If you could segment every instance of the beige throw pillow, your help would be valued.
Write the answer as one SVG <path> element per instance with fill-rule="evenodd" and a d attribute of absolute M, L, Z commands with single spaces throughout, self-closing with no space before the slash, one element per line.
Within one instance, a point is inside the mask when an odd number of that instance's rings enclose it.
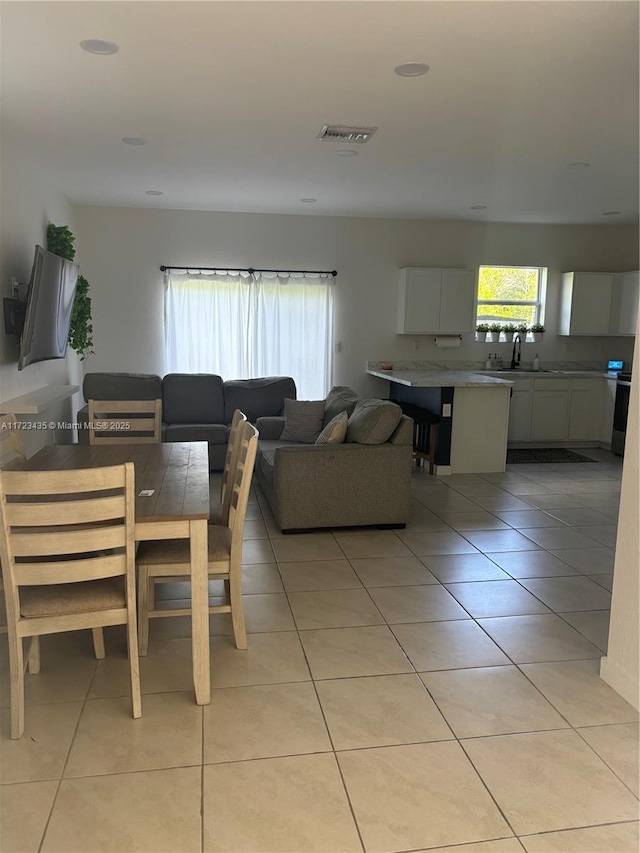
<path fill-rule="evenodd" d="M 285 426 L 279 440 L 302 443 L 313 444 L 316 440 L 323 428 L 324 406 L 324 400 L 316 401 L 307 401 L 284 399 Z"/>
<path fill-rule="evenodd" d="M 345 410 L 337 414 L 324 428 L 315 441 L 316 444 L 320 444 L 343 443 L 346 436 L 348 424 L 348 416 Z"/>
<path fill-rule="evenodd" d="M 387 400 L 373 399 L 365 399 L 358 402 L 348 421 L 347 441 L 363 444 L 381 444 L 388 440 L 398 425 L 402 414 L 400 406 Z"/>

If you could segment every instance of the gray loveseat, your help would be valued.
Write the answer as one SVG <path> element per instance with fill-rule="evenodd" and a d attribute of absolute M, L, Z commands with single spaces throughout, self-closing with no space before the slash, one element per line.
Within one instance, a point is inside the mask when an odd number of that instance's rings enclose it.
<path fill-rule="evenodd" d="M 125 373 L 87 373 L 83 382 L 83 395 L 85 400 L 139 400 L 162 399 L 162 441 L 207 441 L 209 445 L 209 470 L 221 470 L 224 465 L 229 429 L 234 410 L 240 408 L 254 424 L 262 416 L 277 416 L 283 412 L 285 398 L 296 399 L 295 381 L 289 377 L 270 377 L 242 380 L 223 381 L 220 376 L 213 374 L 168 374 L 163 378 L 157 375 Z M 80 443 L 88 443 L 88 431 L 81 426 L 87 422 L 87 405 L 78 412 L 77 421 L 80 426 L 78 432 Z"/>
<path fill-rule="evenodd" d="M 393 407 L 398 409 L 396 425 L 387 439 L 379 443 L 361 443 L 348 433 L 344 443 L 304 444 L 280 440 L 286 420 L 282 417 L 260 417 L 257 422 L 260 438 L 255 470 L 255 476 L 274 514 L 276 522 L 281 530 L 288 532 L 317 528 L 355 526 L 404 527 L 408 521 L 412 459 L 413 421 L 400 413 L 399 407 Z M 350 392 L 333 404 L 324 422 L 337 411 L 347 411 L 350 425 L 355 417 L 354 409 L 358 402 L 355 392 L 343 388 L 332 390 L 327 398 L 327 405 L 334 391 Z M 359 432 L 360 439 L 371 440 L 376 436 Z M 376 401 L 387 406 L 394 406 L 388 401 Z M 370 405 L 373 401 L 360 401 Z"/>

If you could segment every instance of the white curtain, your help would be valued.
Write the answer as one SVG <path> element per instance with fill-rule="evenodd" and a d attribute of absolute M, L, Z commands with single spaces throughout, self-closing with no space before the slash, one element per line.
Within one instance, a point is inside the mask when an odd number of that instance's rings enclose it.
<path fill-rule="evenodd" d="M 328 275 L 256 274 L 221 271 L 201 273 L 186 270 L 182 272 L 168 271 L 165 275 L 165 347 L 167 372 L 202 372 L 217 373 L 225 379 L 239 379 L 273 375 L 288 375 L 294 378 L 300 399 L 323 399 L 332 384 L 333 324 L 333 277 Z"/>

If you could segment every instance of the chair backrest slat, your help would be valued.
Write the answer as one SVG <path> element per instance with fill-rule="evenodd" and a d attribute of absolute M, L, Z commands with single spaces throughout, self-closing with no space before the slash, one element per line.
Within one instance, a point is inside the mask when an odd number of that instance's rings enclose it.
<path fill-rule="evenodd" d="M 46 496 L 105 491 L 112 489 L 123 489 L 125 482 L 124 473 L 121 466 L 113 466 L 100 468 L 79 469 L 64 471 L 17 471 L 5 472 L 10 475 L 10 481 L 5 479 L 5 483 L 10 483 L 10 496 Z M 120 476 L 114 476 L 114 467 L 116 472 Z"/>
<path fill-rule="evenodd" d="M 12 552 L 15 557 L 24 557 L 53 556 L 96 551 L 124 547 L 125 541 L 123 524 L 114 526 L 86 529 L 67 530 L 63 532 L 55 532 L 55 528 L 50 528 L 47 533 L 41 528 L 37 528 L 37 534 L 31 529 L 26 533 L 12 533 Z"/>
<path fill-rule="evenodd" d="M 29 563 L 20 563 L 14 564 L 14 575 L 16 583 L 20 586 L 47 585 L 52 583 L 51 576 L 55 572 L 56 583 L 65 583 L 91 580 L 124 575 L 126 571 L 126 553 L 93 556 L 89 558 L 64 561 Z"/>
<path fill-rule="evenodd" d="M 161 399 L 136 401 L 116 400 L 96 400 L 90 399 L 88 405 L 89 443 L 97 445 L 144 443 L 160 443 L 161 437 L 162 403 Z M 148 415 L 140 418 L 139 415 Z"/>
<path fill-rule="evenodd" d="M 122 518 L 124 510 L 122 499 L 118 497 L 105 497 L 78 501 L 74 500 L 42 503 L 17 503 L 7 504 L 5 515 L 6 522 L 11 526 L 54 525 L 70 524 L 82 522 L 96 522 Z"/>

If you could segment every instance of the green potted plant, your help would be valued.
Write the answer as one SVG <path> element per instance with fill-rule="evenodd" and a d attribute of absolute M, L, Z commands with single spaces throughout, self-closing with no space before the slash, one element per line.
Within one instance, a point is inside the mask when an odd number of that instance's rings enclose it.
<path fill-rule="evenodd" d="M 508 323 L 503 326 L 502 331 L 504 338 L 505 342 L 512 342 L 515 334 L 518 330 L 517 324 L 512 323 Z"/>
<path fill-rule="evenodd" d="M 500 338 L 500 334 L 502 330 L 502 326 L 499 322 L 495 322 L 489 325 L 489 329 L 487 337 L 487 341 L 492 342 L 499 342 Z"/>
<path fill-rule="evenodd" d="M 485 342 L 489 328 L 489 325 L 486 323 L 480 323 L 476 325 L 475 340 L 481 342 Z"/>
<path fill-rule="evenodd" d="M 520 337 L 523 343 L 526 339 L 529 328 L 526 323 L 517 323 L 517 333 Z"/>
<path fill-rule="evenodd" d="M 538 342 L 542 341 L 543 335 L 545 328 L 542 324 L 537 323 L 532 325 L 530 330 L 532 335 L 532 339 L 534 342 Z"/>
<path fill-rule="evenodd" d="M 91 300 L 89 296 L 89 283 L 83 275 L 78 276 L 68 340 L 69 345 L 78 353 L 80 360 L 84 360 L 88 354 L 93 353 L 93 330 L 91 312 Z M 47 229 L 47 249 L 52 253 L 71 261 L 75 258 L 74 236 L 67 226 L 59 226 L 49 223 Z"/>

